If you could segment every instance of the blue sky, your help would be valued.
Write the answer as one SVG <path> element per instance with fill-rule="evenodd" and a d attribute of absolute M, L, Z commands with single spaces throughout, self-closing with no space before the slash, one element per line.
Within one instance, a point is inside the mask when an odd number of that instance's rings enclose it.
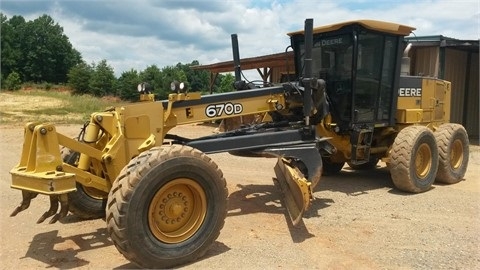
<path fill-rule="evenodd" d="M 123 72 L 132 69 L 142 70 L 154 64 L 161 68 L 168 65 L 174 65 L 179 62 L 186 63 L 197 60 L 203 65 L 232 59 L 230 36 L 233 32 L 239 35 L 240 57 L 250 57 L 281 52 L 290 44 L 286 32 L 302 29 L 305 18 L 313 18 L 315 26 L 356 19 L 377 19 L 409 25 L 417 28 L 414 35 L 441 35 L 461 39 L 480 39 L 480 0 L 406 0 L 402 1 L 382 0 L 325 0 L 319 1 L 301 0 L 146 0 L 2 0 L 0 6 L 2 12 L 9 17 L 22 14 L 28 21 L 44 14 L 48 14 L 63 27 L 73 46 L 82 53 L 83 59 L 90 63 L 105 59 L 114 69 L 117 76 Z"/>

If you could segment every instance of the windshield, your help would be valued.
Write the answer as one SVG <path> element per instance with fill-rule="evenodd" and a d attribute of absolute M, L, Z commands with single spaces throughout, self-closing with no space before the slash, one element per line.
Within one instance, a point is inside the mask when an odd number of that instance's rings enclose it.
<path fill-rule="evenodd" d="M 314 77 L 321 78 L 327 81 L 332 80 L 347 79 L 351 78 L 353 44 L 351 34 L 340 35 L 331 37 L 315 38 L 314 40 L 312 52 L 312 73 Z M 300 66 L 303 70 L 299 73 L 304 75 L 304 42 L 300 46 L 301 53 Z"/>
<path fill-rule="evenodd" d="M 386 35 L 365 30 L 333 34 L 321 34 L 314 36 L 312 52 L 312 76 L 326 81 L 326 91 L 329 99 L 332 116 L 337 123 L 343 128 L 348 128 L 350 122 L 361 122 L 366 123 L 388 121 L 390 117 L 392 108 L 392 95 L 396 61 L 396 56 L 398 37 Z M 304 66 L 304 41 L 297 38 L 299 53 L 297 66 L 299 70 L 298 75 L 303 77 L 305 73 Z"/>

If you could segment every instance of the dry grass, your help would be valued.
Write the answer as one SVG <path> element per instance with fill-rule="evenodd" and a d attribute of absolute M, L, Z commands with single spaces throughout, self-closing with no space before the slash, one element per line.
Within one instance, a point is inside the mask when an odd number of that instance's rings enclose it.
<path fill-rule="evenodd" d="M 22 125 L 27 122 L 33 121 L 46 122 L 51 122 L 61 124 L 76 124 L 85 122 L 89 117 L 92 112 L 102 111 L 111 106 L 117 106 L 122 104 L 118 99 L 112 98 L 96 98 L 88 95 L 76 96 L 72 95 L 67 91 L 24 90 L 14 92 L 4 91 L 0 92 L 0 124 L 10 124 L 14 125 L 18 124 Z"/>

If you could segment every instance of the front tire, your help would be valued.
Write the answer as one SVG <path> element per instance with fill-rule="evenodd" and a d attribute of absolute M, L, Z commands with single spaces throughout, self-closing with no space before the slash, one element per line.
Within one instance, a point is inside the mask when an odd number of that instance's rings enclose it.
<path fill-rule="evenodd" d="M 334 175 L 340 172 L 344 166 L 345 164 L 345 162 L 334 162 L 332 161 L 328 158 L 322 158 L 322 165 L 323 163 L 322 170 L 322 175 L 326 176 L 333 175 Z"/>
<path fill-rule="evenodd" d="M 469 142 L 467 133 L 464 127 L 458 124 L 442 124 L 434 133 L 438 145 L 439 159 L 439 166 L 436 179 L 439 182 L 450 184 L 456 183 L 462 180 L 466 172 L 469 159 Z"/>
<path fill-rule="evenodd" d="M 128 259 L 143 268 L 167 268 L 193 261 L 204 254 L 219 235 L 223 227 L 227 212 L 227 199 L 228 193 L 225 180 L 222 173 L 214 162 L 206 154 L 187 146 L 174 145 L 167 147 L 156 147 L 142 153 L 131 161 L 114 183 L 110 192 L 107 204 L 107 228 L 111 238 L 118 250 Z"/>
<path fill-rule="evenodd" d="M 90 187 L 86 187 L 77 182 L 76 183 L 76 191 L 68 193 L 69 211 L 74 215 L 79 218 L 84 219 L 96 219 L 105 217 L 105 208 L 108 194 L 107 193 Z M 62 148 L 61 153 L 63 162 L 76 167 L 80 154 L 78 152 L 74 152 L 67 148 Z"/>
<path fill-rule="evenodd" d="M 436 141 L 432 131 L 423 126 L 410 126 L 401 130 L 397 136 L 392 146 L 391 157 L 390 171 L 393 182 L 398 189 L 409 192 L 416 193 L 424 192 L 430 189 L 435 179 L 438 168 L 438 151 Z"/>

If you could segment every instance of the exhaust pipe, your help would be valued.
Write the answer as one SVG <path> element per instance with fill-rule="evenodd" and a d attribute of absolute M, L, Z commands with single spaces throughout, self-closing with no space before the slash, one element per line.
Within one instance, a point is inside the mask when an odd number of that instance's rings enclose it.
<path fill-rule="evenodd" d="M 239 50 L 238 39 L 237 34 L 232 34 L 231 36 L 232 44 L 233 58 L 234 66 L 235 80 L 236 82 L 241 81 L 241 72 L 240 61 Z"/>
<path fill-rule="evenodd" d="M 412 46 L 412 43 L 408 43 L 403 53 L 403 56 L 401 62 L 401 75 L 410 75 L 410 67 L 411 65 L 410 60 L 411 60 L 409 56 L 408 55 L 410 50 Z"/>
<path fill-rule="evenodd" d="M 308 126 L 310 125 L 310 115 L 312 108 L 312 89 L 311 84 L 313 79 L 312 76 L 312 59 L 313 37 L 313 19 L 305 19 L 305 27 L 304 31 L 305 41 L 305 53 L 304 57 L 305 71 L 303 82 L 304 87 L 303 110 L 305 121 L 305 125 Z"/>

